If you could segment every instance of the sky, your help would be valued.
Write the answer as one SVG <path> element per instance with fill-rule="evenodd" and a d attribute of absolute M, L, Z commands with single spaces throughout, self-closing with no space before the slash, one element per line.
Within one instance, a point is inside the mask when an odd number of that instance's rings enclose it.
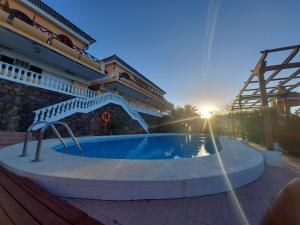
<path fill-rule="evenodd" d="M 91 45 L 88 52 L 101 59 L 111 55 L 116 54 L 167 92 L 165 97 L 176 106 L 187 104 L 193 104 L 199 108 L 208 107 L 212 108 L 221 107 L 231 102 L 249 75 L 251 70 L 259 59 L 261 50 L 299 44 L 300 31 L 299 27 L 300 15 L 300 0 L 176 0 L 112 0 L 108 1 L 96 0 L 43 0 L 50 6 L 97 40 L 95 44 Z"/>

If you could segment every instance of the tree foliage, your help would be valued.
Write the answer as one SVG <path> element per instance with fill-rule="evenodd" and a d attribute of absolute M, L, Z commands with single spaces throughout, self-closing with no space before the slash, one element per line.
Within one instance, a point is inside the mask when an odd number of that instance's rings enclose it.
<path fill-rule="evenodd" d="M 187 104 L 183 106 L 184 107 L 178 106 L 171 110 L 169 114 L 163 117 L 162 121 L 157 130 L 157 132 L 185 132 L 190 128 L 193 133 L 196 129 L 198 129 L 200 118 L 197 107 L 194 106 L 190 104 Z"/>

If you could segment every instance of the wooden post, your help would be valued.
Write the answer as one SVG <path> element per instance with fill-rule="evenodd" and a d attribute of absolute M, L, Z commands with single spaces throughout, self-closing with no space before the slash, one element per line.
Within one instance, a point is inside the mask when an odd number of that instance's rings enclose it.
<path fill-rule="evenodd" d="M 286 95 L 283 99 L 284 110 L 286 118 L 286 124 L 289 124 L 290 114 L 290 110 L 288 105 L 287 104 L 287 97 Z"/>
<path fill-rule="evenodd" d="M 264 60 L 258 69 L 258 73 L 257 74 L 259 83 L 259 87 L 262 103 L 261 109 L 263 117 L 264 125 L 265 138 L 266 146 L 268 150 L 273 150 L 274 148 L 273 143 L 272 126 L 271 119 L 271 115 L 268 106 L 268 99 L 265 82 L 264 76 L 266 65 L 266 61 Z"/>
<path fill-rule="evenodd" d="M 234 112 L 232 112 L 231 115 L 231 120 L 232 132 L 232 136 L 234 139 L 235 135 L 235 121 Z"/>
<path fill-rule="evenodd" d="M 232 139 L 233 135 L 233 120 L 232 115 L 232 111 L 233 110 L 229 111 L 229 116 L 228 114 L 229 118 L 229 135 Z"/>
<path fill-rule="evenodd" d="M 245 140 L 244 124 L 243 121 L 242 108 L 241 97 L 239 97 L 239 116 L 240 126 L 242 139 Z"/>
<path fill-rule="evenodd" d="M 230 121 L 229 114 L 230 116 L 230 111 L 227 111 L 227 134 L 229 138 L 230 136 Z"/>

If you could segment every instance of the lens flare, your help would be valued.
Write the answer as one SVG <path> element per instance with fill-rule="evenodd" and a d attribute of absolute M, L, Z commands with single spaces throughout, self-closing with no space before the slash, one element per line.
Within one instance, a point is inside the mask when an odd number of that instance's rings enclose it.
<path fill-rule="evenodd" d="M 212 116 L 210 111 L 205 110 L 201 112 L 201 118 L 208 119 L 212 118 L 210 117 Z"/>
<path fill-rule="evenodd" d="M 242 225 L 250 225 L 250 224 L 243 210 L 242 206 L 241 206 L 237 196 L 236 195 L 226 171 L 221 157 L 218 150 L 217 144 L 216 144 L 214 135 L 212 130 L 211 125 L 209 120 L 207 120 L 208 125 L 214 148 L 217 156 L 218 161 L 223 172 L 225 180 L 227 186 L 233 203 L 238 213 L 240 221 Z"/>

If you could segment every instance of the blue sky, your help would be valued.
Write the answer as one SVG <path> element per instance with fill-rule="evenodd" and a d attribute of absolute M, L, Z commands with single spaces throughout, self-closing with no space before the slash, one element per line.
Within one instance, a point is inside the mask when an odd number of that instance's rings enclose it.
<path fill-rule="evenodd" d="M 45 2 L 81 28 L 98 41 L 90 47 L 89 52 L 99 58 L 103 58 L 113 54 L 116 54 L 161 87 L 167 92 L 166 98 L 176 105 L 191 103 L 201 108 L 205 105 L 223 105 L 230 102 L 238 92 L 258 59 L 261 50 L 289 45 L 299 44 L 300 31 L 299 27 L 300 15 L 300 0 L 175 0 L 156 0 L 152 1 L 144 0 L 112 0 L 108 1 L 94 0 L 45 0 Z"/>

